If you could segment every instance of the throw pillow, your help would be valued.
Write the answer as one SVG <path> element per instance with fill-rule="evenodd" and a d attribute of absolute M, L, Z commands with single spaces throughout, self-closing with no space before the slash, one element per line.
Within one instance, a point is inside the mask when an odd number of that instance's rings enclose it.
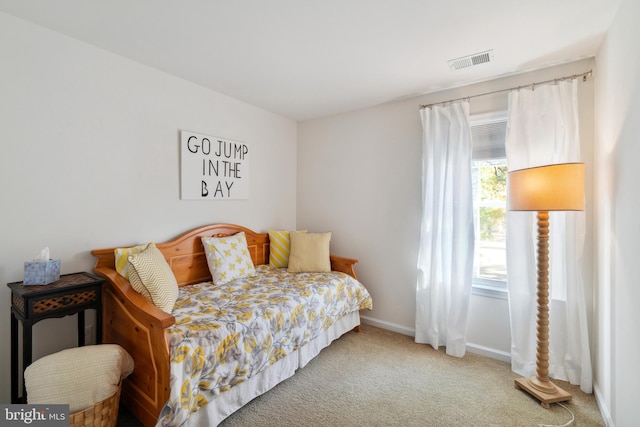
<path fill-rule="evenodd" d="M 134 254 L 139 253 L 147 247 L 147 244 L 130 247 L 118 248 L 114 249 L 116 271 L 129 281 L 129 267 L 128 256 Z"/>
<path fill-rule="evenodd" d="M 248 249 L 245 233 L 239 232 L 232 236 L 220 237 L 202 237 L 202 241 L 205 251 L 209 268 L 214 284 L 221 285 L 232 281 L 238 278 L 249 277 L 255 275 L 255 268 Z"/>
<path fill-rule="evenodd" d="M 130 267 L 128 271 L 128 279 L 132 287 L 147 300 L 153 303 L 153 299 L 151 295 L 143 283 L 135 268 Z"/>
<path fill-rule="evenodd" d="M 331 232 L 317 233 L 310 233 L 290 232 L 291 246 L 288 269 L 289 272 L 326 272 L 331 271 L 330 254 L 330 246 Z"/>
<path fill-rule="evenodd" d="M 269 251 L 269 265 L 278 268 L 284 268 L 288 267 L 290 250 L 290 231 L 280 230 L 268 230 L 269 240 L 270 244 Z M 306 232 L 306 230 L 302 230 L 298 232 Z"/>
<path fill-rule="evenodd" d="M 147 299 L 160 309 L 170 314 L 178 297 L 179 290 L 177 282 L 171 269 L 161 252 L 157 248 L 154 243 L 149 243 L 145 249 L 137 254 L 129 255 L 130 270 L 129 273 L 131 285 Z"/>

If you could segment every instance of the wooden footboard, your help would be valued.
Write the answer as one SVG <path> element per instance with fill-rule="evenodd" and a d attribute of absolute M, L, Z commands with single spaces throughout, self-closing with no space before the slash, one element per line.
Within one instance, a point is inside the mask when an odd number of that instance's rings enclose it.
<path fill-rule="evenodd" d="M 134 372 L 124 381 L 121 401 L 146 427 L 155 425 L 159 415 L 170 395 L 170 372 L 169 351 L 165 336 L 165 329 L 175 323 L 174 317 L 157 308 L 134 290 L 126 279 L 116 272 L 114 248 L 93 250 L 92 253 L 97 259 L 94 272 L 106 279 L 103 291 L 103 342 L 119 344 L 133 357 L 135 364 Z M 201 236 L 219 236 L 232 235 L 244 230 L 254 265 L 269 264 L 269 241 L 267 233 L 256 233 L 244 227 L 228 224 L 215 224 L 192 230 L 171 241 L 156 245 L 171 267 L 180 287 L 211 280 L 201 240 Z M 332 270 L 346 273 L 357 279 L 354 266 L 358 261 L 354 259 L 339 257 L 331 255 Z"/>
<path fill-rule="evenodd" d="M 146 300 L 130 286 L 129 282 L 112 269 L 101 267 L 93 270 L 107 279 L 103 294 L 103 342 L 120 344 L 133 358 L 135 365 L 133 373 L 124 381 L 121 402 L 146 426 L 152 426 L 156 424 L 159 413 L 169 398 L 170 386 L 168 348 L 165 339 L 164 329 L 174 323 L 173 317 L 160 310 Z"/>

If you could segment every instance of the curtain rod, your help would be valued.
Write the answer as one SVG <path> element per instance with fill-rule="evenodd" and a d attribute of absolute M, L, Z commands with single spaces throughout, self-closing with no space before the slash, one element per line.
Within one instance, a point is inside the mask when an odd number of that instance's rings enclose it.
<path fill-rule="evenodd" d="M 505 89 L 497 90 L 479 94 L 467 96 L 463 97 L 435 103 L 427 104 L 420 105 L 420 109 L 429 108 L 434 105 L 450 103 L 488 95 L 498 93 L 521 89 L 522 88 L 531 87 L 532 91 L 536 86 L 551 83 L 557 83 L 560 81 L 568 80 L 572 80 L 577 78 L 582 77 L 583 82 L 586 82 L 587 78 L 592 75 L 592 70 L 589 70 L 583 73 L 571 75 L 539 82 L 532 83 L 528 85 L 518 86 Z"/>

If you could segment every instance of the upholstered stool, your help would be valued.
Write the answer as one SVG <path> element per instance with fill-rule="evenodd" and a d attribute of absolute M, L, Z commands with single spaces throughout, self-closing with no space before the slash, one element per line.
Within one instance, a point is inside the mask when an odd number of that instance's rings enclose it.
<path fill-rule="evenodd" d="M 117 422 L 121 381 L 133 371 L 134 365 L 132 357 L 120 346 L 113 344 L 103 344 L 68 349 L 40 358 L 25 369 L 25 387 L 29 404 L 69 404 L 70 426 L 88 426 L 115 427 Z"/>

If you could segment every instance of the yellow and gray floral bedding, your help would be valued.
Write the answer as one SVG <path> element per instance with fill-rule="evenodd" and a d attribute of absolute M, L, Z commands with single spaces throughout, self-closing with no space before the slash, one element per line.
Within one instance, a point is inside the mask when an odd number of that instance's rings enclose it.
<path fill-rule="evenodd" d="M 171 356 L 171 397 L 161 415 L 162 425 L 183 425 L 190 413 L 196 411 L 223 392 L 261 372 L 268 367 L 313 340 L 336 321 L 350 312 L 372 308 L 372 300 L 366 288 L 350 276 L 343 273 L 288 273 L 286 268 L 276 268 L 263 265 L 256 267 L 256 276 L 237 279 L 221 286 L 214 286 L 211 282 L 182 287 L 173 311 L 177 323 L 166 330 Z"/>

